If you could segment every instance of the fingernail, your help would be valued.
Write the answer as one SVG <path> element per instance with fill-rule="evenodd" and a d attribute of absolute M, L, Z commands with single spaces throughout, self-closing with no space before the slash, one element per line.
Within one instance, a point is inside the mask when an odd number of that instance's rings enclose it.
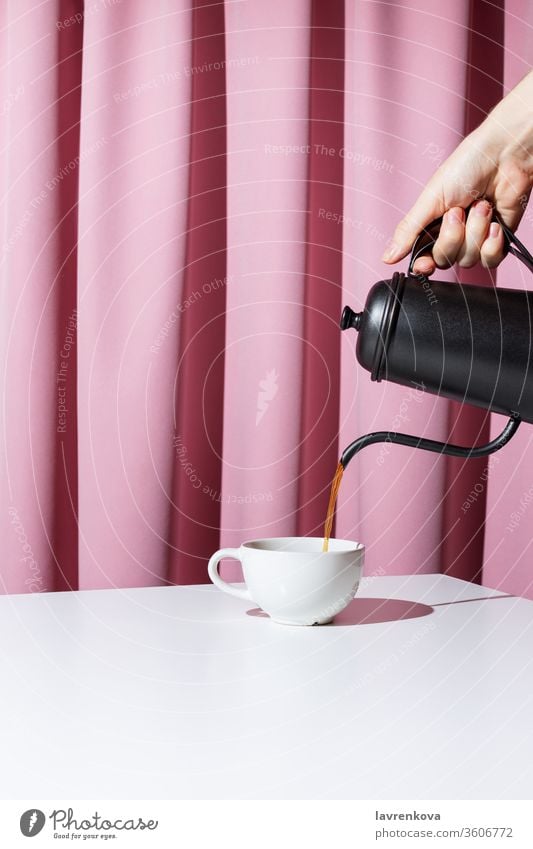
<path fill-rule="evenodd" d="M 474 205 L 474 210 L 476 214 L 481 216 L 486 217 L 491 214 L 492 208 L 490 204 L 484 200 Z"/>
<path fill-rule="evenodd" d="M 499 235 L 500 230 L 499 225 L 497 222 L 492 222 L 489 229 L 489 237 L 492 238 L 497 238 Z"/>
<path fill-rule="evenodd" d="M 388 261 L 393 259 L 398 253 L 398 246 L 394 242 L 390 242 L 387 246 L 382 256 L 382 260 Z"/>

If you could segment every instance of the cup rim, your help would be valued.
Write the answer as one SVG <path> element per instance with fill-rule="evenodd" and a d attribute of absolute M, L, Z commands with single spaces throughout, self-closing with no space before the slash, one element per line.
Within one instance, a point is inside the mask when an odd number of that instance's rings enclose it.
<path fill-rule="evenodd" d="M 312 541 L 316 541 L 322 544 L 324 537 L 320 536 L 309 537 L 305 536 L 284 536 L 282 537 L 259 538 L 242 542 L 240 546 L 249 550 L 266 551 L 270 553 L 291 554 L 304 554 L 308 555 L 309 553 L 329 555 L 338 554 L 344 554 L 352 552 L 361 552 L 365 550 L 365 546 L 363 543 L 351 540 L 340 539 L 336 537 L 331 537 L 329 541 L 344 544 L 342 548 L 337 548 L 324 553 L 320 550 L 311 552 L 307 551 L 292 551 L 282 548 L 272 548 L 262 547 L 260 543 L 288 543 L 299 539 Z"/>

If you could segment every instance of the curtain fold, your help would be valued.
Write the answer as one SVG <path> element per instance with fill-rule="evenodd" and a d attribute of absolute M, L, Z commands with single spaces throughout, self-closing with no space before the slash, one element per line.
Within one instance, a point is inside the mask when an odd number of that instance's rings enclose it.
<path fill-rule="evenodd" d="M 180 321 L 180 345 L 173 390 L 175 401 L 175 443 L 177 461 L 173 463 L 173 492 L 171 513 L 171 558 L 168 578 L 173 582 L 194 583 L 205 581 L 205 561 L 219 546 L 222 439 L 224 396 L 225 317 L 227 280 L 226 239 L 226 123 L 224 4 L 213 6 L 211 0 L 195 0 L 192 13 L 191 112 L 186 260 Z"/>
<path fill-rule="evenodd" d="M 344 9 L 341 3 L 326 5 L 315 0 L 312 6 L 309 90 L 308 215 L 306 237 L 306 271 L 304 295 L 303 359 L 301 380 L 302 392 L 298 501 L 299 507 L 297 533 L 303 535 L 318 535 L 322 533 L 329 495 L 329 485 L 339 457 L 338 433 L 339 423 L 340 373 L 339 319 L 342 307 L 342 250 L 344 107 Z"/>
<path fill-rule="evenodd" d="M 206 582 L 206 559 L 216 548 L 260 536 L 320 533 L 338 453 L 359 434 L 376 429 L 399 429 L 434 438 L 474 443 L 501 429 L 501 418 L 394 385 L 372 383 L 355 361 L 354 334 L 340 334 L 337 321 L 344 302 L 360 310 L 373 283 L 392 274 L 379 260 L 387 239 L 437 166 L 532 64 L 532 9 L 526 0 L 449 0 L 445 3 L 295 0 L 287 2 L 95 0 L 50 0 L 40 5 L 24 0 L 0 4 L 2 298 L 0 345 L 2 373 L 0 516 L 3 543 L 0 592 L 25 592 Z M 526 426 L 494 461 L 463 462 L 384 445 L 366 449 L 347 470 L 341 490 L 336 533 L 368 544 L 367 574 L 443 572 L 533 597 L 529 510 L 533 500 L 533 481 L 528 478 L 530 429 Z M 532 286 L 523 269 L 508 258 L 498 273 L 498 285 Z M 492 286 L 491 277 L 473 268 L 460 279 Z M 532 216 L 526 213 L 519 235 L 533 245 Z M 224 577 L 238 579 L 239 569 L 228 561 Z"/>
<path fill-rule="evenodd" d="M 503 453 L 494 458 L 487 485 L 483 582 L 490 586 L 515 594 L 533 598 L 533 536 L 531 532 L 533 512 L 533 429 L 525 424 Z M 505 48 L 503 54 L 504 72 L 503 87 L 506 94 L 533 66 L 533 5 L 525 0 L 505 0 Z M 533 280 L 521 263 L 510 257 L 498 268 L 498 285 L 513 288 L 533 289 Z M 533 243 L 533 210 L 530 202 L 517 232 L 518 236 L 530 250 Z M 501 428 L 501 417 L 494 416 L 490 427 L 494 436 Z"/>
<path fill-rule="evenodd" d="M 228 172 L 228 279 L 227 296 L 222 506 L 222 545 L 238 546 L 244 539 L 297 533 L 299 452 L 301 433 L 302 387 L 308 186 L 309 102 L 309 71 L 311 6 L 308 0 L 297 0 L 290 4 L 275 0 L 266 4 L 226 3 L 226 53 L 234 61 L 227 66 Z M 240 572 L 233 562 L 224 566 L 225 576 L 237 578 Z"/>
<path fill-rule="evenodd" d="M 444 11 L 423 4 L 347 3 L 346 39 L 344 284 L 346 301 L 359 311 L 363 307 L 369 287 L 376 281 L 393 274 L 379 259 L 397 222 L 406 213 L 437 166 L 457 145 L 464 134 L 464 102 L 469 42 L 469 4 L 451 0 Z M 442 543 L 447 533 L 444 509 L 447 461 L 440 457 L 384 444 L 365 449 L 346 472 L 341 493 L 338 529 L 341 536 L 364 539 L 368 544 L 367 570 L 392 573 L 435 572 L 443 570 Z M 354 361 L 353 340 L 346 333 L 342 339 L 342 382 L 340 444 L 346 445 L 359 434 L 374 430 L 400 430 L 445 441 L 449 432 L 449 402 L 410 388 L 372 382 Z"/>
<path fill-rule="evenodd" d="M 0 345 L 2 368 L 2 424 L 0 533 L 2 540 L 2 590 L 9 592 L 47 591 L 78 587 L 77 536 L 77 375 L 76 371 L 78 176 L 82 25 L 60 30 L 57 24 L 80 11 L 81 3 L 57 1 L 44 5 L 3 3 L 1 9 L 2 69 L 0 79 L 2 118 L 2 256 L 2 299 Z"/>
<path fill-rule="evenodd" d="M 192 12 L 188 1 L 149 5 L 140 2 L 113 4 L 84 17 L 81 148 L 85 155 L 80 162 L 78 276 L 79 326 L 79 567 L 81 588 L 157 584 L 170 580 L 172 551 L 170 534 L 176 446 L 174 391 L 182 334 L 188 243 L 193 55 Z"/>
<path fill-rule="evenodd" d="M 467 461 L 449 457 L 446 466 L 446 476 L 443 506 L 444 529 L 442 551 L 443 571 L 452 576 L 481 583 L 482 575 L 486 503 L 486 486 L 480 486 L 489 471 L 489 462 L 485 459 Z M 489 5 L 477 3 L 470 4 L 465 87 L 464 134 L 470 133 L 483 119 L 503 95 L 504 15 L 504 4 L 502 0 Z M 450 439 L 459 444 L 481 444 L 490 440 L 490 413 L 451 402 L 449 406 L 448 424 Z M 447 279 L 489 286 L 496 284 L 496 271 L 490 272 L 478 267 L 474 269 L 459 269 L 447 274 Z M 469 503 L 469 510 L 464 510 L 464 503 Z M 476 496 L 475 500 L 469 495 L 473 492 Z"/>

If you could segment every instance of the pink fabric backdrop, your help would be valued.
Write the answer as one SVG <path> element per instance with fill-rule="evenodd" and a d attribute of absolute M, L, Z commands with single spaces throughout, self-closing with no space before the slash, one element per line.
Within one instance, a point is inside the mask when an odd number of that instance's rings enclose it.
<path fill-rule="evenodd" d="M 395 427 L 442 439 L 477 440 L 502 427 L 499 418 L 385 384 L 375 385 L 355 363 L 353 334 L 341 336 L 336 326 L 343 301 L 361 309 L 370 284 L 388 274 L 379 258 L 395 224 L 443 157 L 532 63 L 533 7 L 525 0 L 433 2 L 322 2 L 315 0 L 210 3 L 205 0 L 96 0 L 85 8 L 81 0 L 0 3 L 2 138 L 2 440 L 0 589 L 6 593 L 207 581 L 206 558 L 215 548 L 260 535 L 320 533 L 331 475 L 341 447 L 366 430 Z M 446 572 L 532 596 L 531 531 L 533 477 L 528 471 L 532 428 L 527 427 L 493 464 L 487 483 L 486 462 L 459 463 L 402 449 L 369 448 L 346 472 L 337 522 L 338 534 L 363 539 L 368 545 L 367 573 Z M 510 259 L 498 277 L 503 285 L 533 284 Z M 519 231 L 526 244 L 533 244 L 530 214 Z M 467 278 L 486 285 L 491 282 L 475 269 Z"/>

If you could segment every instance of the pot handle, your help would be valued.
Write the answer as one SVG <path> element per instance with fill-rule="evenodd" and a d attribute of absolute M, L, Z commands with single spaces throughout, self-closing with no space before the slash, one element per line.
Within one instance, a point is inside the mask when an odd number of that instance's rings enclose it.
<path fill-rule="evenodd" d="M 505 250 L 523 262 L 529 270 L 533 273 L 533 256 L 508 226 L 503 221 L 497 211 L 493 208 L 492 220 L 500 224 L 504 235 L 505 245 Z M 413 267 L 417 259 L 436 243 L 442 221 L 441 217 L 431 222 L 417 237 L 414 243 L 409 261 L 408 274 L 413 275 Z M 420 277 L 425 279 L 425 275 L 414 275 Z"/>

